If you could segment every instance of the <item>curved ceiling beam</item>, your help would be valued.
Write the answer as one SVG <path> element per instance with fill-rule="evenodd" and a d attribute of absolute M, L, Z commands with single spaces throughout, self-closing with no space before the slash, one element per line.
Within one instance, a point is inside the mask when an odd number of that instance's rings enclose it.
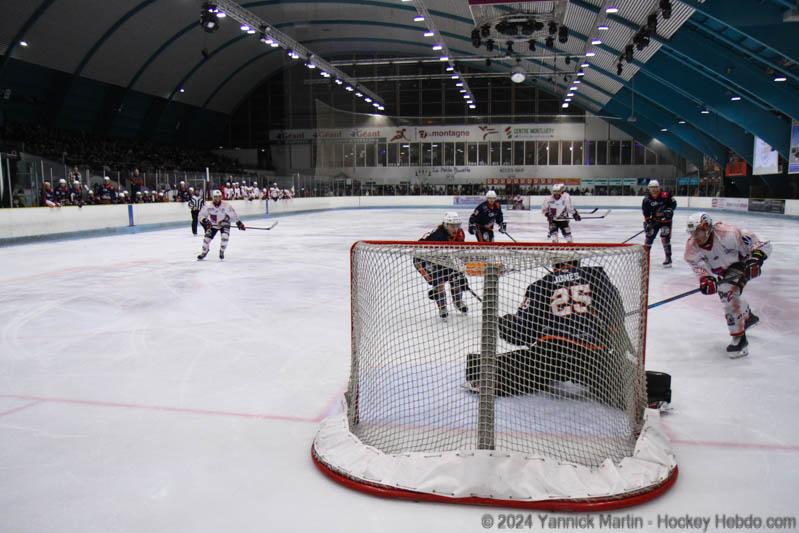
<path fill-rule="evenodd" d="M 639 102 L 638 108 L 639 114 L 649 120 L 649 126 L 657 126 L 656 132 L 662 128 L 671 127 L 671 131 L 679 138 L 680 143 L 689 145 L 698 152 L 706 153 L 718 161 L 726 161 L 726 147 L 720 143 L 692 128 L 677 124 L 678 118 L 669 110 L 657 104 L 650 103 L 645 99 L 644 103 Z M 630 116 L 631 106 L 627 105 L 627 100 L 632 101 L 632 91 L 624 88 L 615 94 L 611 93 L 603 88 L 594 84 L 588 80 L 583 79 L 581 86 L 588 86 L 608 97 L 609 101 L 602 107 L 611 112 L 618 113 L 620 109 L 616 104 L 624 106 L 630 110 L 623 113 L 624 117 Z M 659 140 L 663 141 L 668 137 L 661 132 Z M 612 101 L 613 105 L 607 107 Z"/>
<path fill-rule="evenodd" d="M 672 123 L 668 133 L 661 132 L 661 138 L 666 138 L 667 134 L 671 134 L 722 164 L 726 163 L 727 155 L 727 147 L 688 124 L 679 124 L 671 114 L 646 100 L 640 98 L 633 104 L 633 93 L 624 87 L 614 97 L 612 101 L 624 106 L 627 110 L 626 116 L 631 116 L 634 108 L 636 117 L 643 116 L 658 125 Z"/>
<path fill-rule="evenodd" d="M 73 77 L 81 74 L 86 65 L 87 65 L 94 55 L 113 34 L 129 20 L 139 12 L 158 0 L 144 0 L 120 17 L 93 45 L 85 55 L 73 73 Z"/>
<path fill-rule="evenodd" d="M 666 134 L 660 131 L 660 126 L 656 123 L 645 117 L 639 115 L 634 127 L 646 133 L 648 136 L 661 142 L 675 152 L 680 154 L 688 160 L 700 166 L 703 157 L 703 152 L 696 147 L 683 141 L 675 136 Z M 627 108 L 617 101 L 613 100 L 604 106 L 604 110 L 616 114 L 622 115 L 626 112 Z M 625 121 L 619 121 L 613 125 L 620 128 L 623 125 L 628 125 L 631 123 L 620 124 Z"/>
<path fill-rule="evenodd" d="M 309 4 L 330 4 L 335 5 L 348 4 L 375 7 L 415 13 L 415 9 L 410 6 L 399 5 L 377 0 L 261 0 L 242 4 L 242 7 L 249 9 L 265 6 L 274 5 Z M 174 43 L 191 30 L 199 27 L 198 23 L 191 23 L 177 32 L 160 46 L 139 68 L 128 84 L 127 90 L 130 90 L 151 64 Z M 437 16 L 447 19 L 472 25 L 473 21 L 467 18 L 440 11 L 429 11 Z M 456 34 L 441 33 L 455 38 Z M 276 27 L 285 27 L 288 23 L 282 23 Z M 418 27 L 414 29 L 419 31 Z"/>
<path fill-rule="evenodd" d="M 153 62 L 175 42 L 197 26 L 193 23 L 186 26 L 177 32 L 163 43 L 156 51 L 151 54 L 148 58 L 139 68 L 129 82 L 126 88 L 126 91 L 130 91 L 139 79 Z"/>
<path fill-rule="evenodd" d="M 6 49 L 0 69 L 0 80 L 1 80 L 7 65 L 17 45 L 23 38 L 30 29 L 43 15 L 56 0 L 43 0 L 39 6 L 34 12 L 19 29 Z"/>
<path fill-rule="evenodd" d="M 794 63 L 799 62 L 799 47 L 796 43 L 796 38 L 787 40 L 773 35 L 761 28 L 756 31 L 751 31 L 756 25 L 760 26 L 779 25 L 783 23 L 783 10 L 776 6 L 755 0 L 737 0 L 733 2 L 726 0 L 706 0 L 702 2 L 695 0 L 680 0 L 680 2 L 693 8 L 702 15 L 740 33 L 765 48 Z"/>
<path fill-rule="evenodd" d="M 788 158 L 790 130 L 790 123 L 771 113 L 758 108 L 746 100 L 731 101 L 730 96 L 719 90 L 719 87 L 693 76 L 678 63 L 665 55 L 660 54 L 648 61 L 649 69 L 640 71 L 646 76 L 652 77 L 650 73 L 657 73 L 660 77 L 659 81 L 665 78 L 671 80 L 682 89 L 699 98 L 715 112 L 727 119 L 738 124 L 746 130 L 755 134 L 779 151 L 782 156 Z"/>
<path fill-rule="evenodd" d="M 689 57 L 704 68 L 727 81 L 734 88 L 743 93 L 749 93 L 750 98 L 761 100 L 770 106 L 799 120 L 799 93 L 786 84 L 773 82 L 764 71 L 739 58 L 730 57 L 729 52 L 722 46 L 701 34 L 687 28 L 678 32 L 665 46 L 677 53 Z M 729 64 L 732 59 L 734 65 Z"/>

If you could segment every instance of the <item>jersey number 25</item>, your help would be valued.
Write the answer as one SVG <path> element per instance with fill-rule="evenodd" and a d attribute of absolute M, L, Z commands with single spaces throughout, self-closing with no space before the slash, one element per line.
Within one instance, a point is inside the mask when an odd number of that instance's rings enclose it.
<path fill-rule="evenodd" d="M 587 313 L 592 302 L 591 293 L 591 288 L 589 284 L 582 284 L 569 287 L 563 287 L 558 289 L 553 292 L 550 303 L 551 311 L 555 316 L 563 317 L 571 315 L 573 313 Z"/>

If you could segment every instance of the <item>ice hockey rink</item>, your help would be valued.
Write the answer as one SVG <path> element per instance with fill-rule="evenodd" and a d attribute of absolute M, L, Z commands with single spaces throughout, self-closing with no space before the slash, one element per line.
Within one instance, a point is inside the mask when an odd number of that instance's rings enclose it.
<path fill-rule="evenodd" d="M 0 532 L 257 532 L 314 531 L 337 532 L 484 531 L 482 516 L 512 512 L 508 509 L 385 500 L 361 494 L 331 482 L 314 467 L 309 449 L 320 420 L 339 406 L 349 371 L 349 247 L 358 239 L 417 239 L 438 224 L 444 209 L 333 210 L 282 217 L 273 232 L 233 232 L 224 263 L 217 259 L 218 238 L 205 262 L 195 261 L 201 242 L 185 228 L 13 246 L 0 249 L 0 517 Z M 731 361 L 724 352 L 729 337 L 718 297 L 694 295 L 649 311 L 646 368 L 671 373 L 674 402 L 662 419 L 673 443 L 681 472 L 676 485 L 660 499 L 613 514 L 641 516 L 644 530 L 666 530 L 661 517 L 711 517 L 710 532 L 716 515 L 799 518 L 799 428 L 796 424 L 799 328 L 797 276 L 799 220 L 713 211 L 712 217 L 750 229 L 774 247 L 761 278 L 752 281 L 744 294 L 762 321 L 750 334 L 750 357 Z M 698 286 L 682 257 L 688 211 L 677 210 L 674 227 L 675 268 L 663 270 L 660 242 L 652 250 L 650 303 Z M 607 218 L 571 224 L 577 242 L 620 242 L 641 229 L 640 212 L 615 209 Z M 543 218 L 536 212 L 508 211 L 508 230 L 517 240 L 542 241 L 546 235 Z M 533 529 L 542 530 L 538 514 L 533 512 Z M 408 291 L 427 291 L 422 280 Z"/>

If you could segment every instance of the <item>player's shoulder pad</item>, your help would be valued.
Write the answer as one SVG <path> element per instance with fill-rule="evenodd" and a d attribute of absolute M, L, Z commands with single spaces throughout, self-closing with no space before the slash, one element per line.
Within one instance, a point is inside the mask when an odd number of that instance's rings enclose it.
<path fill-rule="evenodd" d="M 662 191 L 661 194 L 661 198 L 666 199 L 667 199 L 670 197 L 670 193 L 667 191 Z"/>

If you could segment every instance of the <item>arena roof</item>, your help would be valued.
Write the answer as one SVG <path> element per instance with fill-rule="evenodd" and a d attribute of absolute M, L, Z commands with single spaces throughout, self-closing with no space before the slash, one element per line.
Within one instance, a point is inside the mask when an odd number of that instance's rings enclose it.
<path fill-rule="evenodd" d="M 730 149 L 752 162 L 752 134 L 760 137 L 788 158 L 790 119 L 799 119 L 799 42 L 796 38 L 795 3 L 788 0 L 673 0 L 672 16 L 666 20 L 659 10 L 660 0 L 560 0 L 565 6 L 564 23 L 571 31 L 567 44 L 555 43 L 554 52 L 582 57 L 589 64 L 573 102 L 591 112 L 618 117 L 620 127 L 640 139 L 656 138 L 694 161 L 704 153 L 721 162 Z M 196 0 L 38 0 L 6 3 L 0 25 L 0 85 L 10 58 L 47 67 L 68 74 L 70 80 L 59 90 L 68 92 L 70 84 L 81 77 L 227 114 L 260 83 L 285 65 L 284 50 L 266 47 L 256 37 L 242 32 L 233 20 L 223 20 L 217 33 L 205 33 L 198 23 L 202 3 Z M 476 24 L 465 0 L 257 0 L 240 4 L 326 59 L 354 56 L 437 56 L 421 33 L 424 27 L 412 20 L 421 1 L 451 53 L 461 56 L 488 56 L 484 48 L 473 48 L 470 35 Z M 626 46 L 652 13 L 660 13 L 656 37 L 619 73 L 616 66 Z M 553 70 L 548 60 L 524 59 L 524 67 L 544 73 Z M 555 79 L 555 90 L 564 94 L 575 78 Z M 497 59 L 489 69 L 507 72 L 513 63 Z M 541 84 L 543 77 L 530 77 L 527 82 Z M 607 13 L 607 7 L 618 7 L 618 13 Z M 607 25 L 608 29 L 598 33 L 597 25 Z"/>

